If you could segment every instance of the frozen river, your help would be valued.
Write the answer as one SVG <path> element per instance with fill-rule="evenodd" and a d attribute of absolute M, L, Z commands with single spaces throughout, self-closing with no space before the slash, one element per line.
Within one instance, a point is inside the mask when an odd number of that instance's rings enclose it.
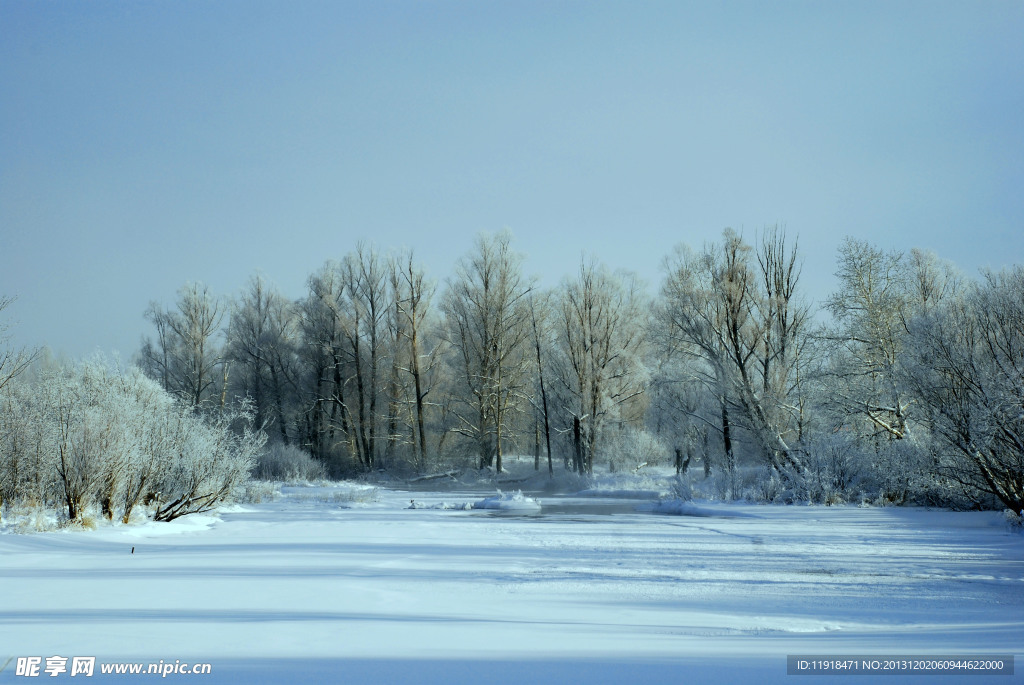
<path fill-rule="evenodd" d="M 601 497 L 541 497 L 541 511 L 465 510 L 486 492 L 411 492 L 340 485 L 321 488 L 287 488 L 279 501 L 235 507 L 217 516 L 190 516 L 173 523 L 110 527 L 90 531 L 0 536 L 0 682 L 30 682 L 14 675 L 18 657 L 95 657 L 101 663 L 209 663 L 211 674 L 193 678 L 172 672 L 167 678 L 216 682 L 552 682 L 818 682 L 816 676 L 787 676 L 788 655 L 1018 655 L 1024 652 L 1024 536 L 1008 529 L 1001 515 L 888 508 L 765 506 L 712 503 L 689 504 L 680 515 L 653 514 L 651 502 Z M 933 682 L 925 676 L 897 676 L 868 682 Z M 1024 682 L 1017 675 L 983 677 L 969 682 Z"/>

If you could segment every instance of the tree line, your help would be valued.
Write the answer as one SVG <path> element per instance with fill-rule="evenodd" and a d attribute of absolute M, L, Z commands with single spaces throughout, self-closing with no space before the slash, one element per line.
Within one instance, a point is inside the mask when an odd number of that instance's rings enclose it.
<path fill-rule="evenodd" d="M 216 298 L 199 284 L 186 285 L 170 310 L 154 304 L 146 314 L 157 334 L 143 344 L 139 365 L 169 391 L 198 406 L 252 397 L 256 420 L 276 442 L 300 447 L 339 475 L 371 470 L 430 471 L 461 461 L 500 471 L 505 454 L 534 454 L 536 467 L 590 473 L 597 461 L 613 469 L 672 460 L 680 471 L 698 464 L 728 475 L 754 465 L 787 488 L 795 481 L 819 483 L 811 498 L 845 497 L 856 488 L 895 502 L 918 501 L 1022 507 L 1022 399 L 1024 278 L 1020 266 L 971 279 L 927 251 L 892 252 L 849 238 L 837 253 L 837 290 L 825 301 L 825 317 L 812 310 L 802 291 L 800 247 L 779 228 L 767 228 L 751 242 L 732 230 L 698 250 L 682 245 L 665 260 L 660 286 L 653 296 L 635 276 L 584 258 L 575 274 L 546 290 L 527 277 L 509 232 L 479 236 L 443 285 L 432 282 L 410 252 L 388 254 L 364 245 L 310 274 L 304 297 L 290 301 L 259 275 L 231 302 Z"/>
<path fill-rule="evenodd" d="M 1024 270 L 1019 266 L 971 278 L 927 251 L 893 252 L 850 238 L 836 255 L 837 286 L 820 311 L 813 311 L 802 289 L 800 245 L 779 228 L 767 228 L 750 241 L 732 230 L 698 249 L 682 245 L 665 259 L 659 286 L 654 294 L 636 277 L 583 257 L 575 274 L 546 290 L 529 278 L 508 232 L 479 236 L 443 285 L 431 280 L 410 251 L 388 253 L 363 245 L 310 273 L 302 298 L 289 299 L 258 274 L 233 298 L 218 297 L 198 282 L 185 285 L 170 308 L 154 302 L 144 314 L 151 327 L 135 360 L 145 376 L 194 415 L 245 414 L 274 447 L 308 454 L 335 477 L 371 472 L 426 473 L 469 465 L 501 472 L 506 454 L 532 454 L 536 468 L 590 474 L 596 463 L 613 470 L 673 462 L 679 474 L 699 468 L 722 483 L 724 496 L 741 497 L 751 485 L 768 500 L 913 502 L 968 507 L 1024 507 Z"/>

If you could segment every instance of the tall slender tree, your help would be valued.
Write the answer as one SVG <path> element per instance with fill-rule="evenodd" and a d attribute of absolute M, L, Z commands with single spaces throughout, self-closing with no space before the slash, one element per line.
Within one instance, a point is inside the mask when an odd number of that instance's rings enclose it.
<path fill-rule="evenodd" d="M 168 310 L 155 303 L 151 304 L 145 315 L 158 331 L 156 340 L 145 339 L 141 351 L 141 364 L 149 375 L 163 384 L 164 388 L 190 405 L 197 408 L 218 401 L 223 405 L 227 371 L 220 344 L 221 327 L 227 309 L 221 300 L 212 295 L 203 283 L 188 283 L 179 292 L 175 310 Z"/>
<path fill-rule="evenodd" d="M 476 442 L 481 468 L 493 466 L 499 473 L 502 468 L 503 445 L 512 435 L 511 419 L 520 406 L 527 378 L 528 362 L 525 345 L 529 335 L 529 313 L 527 302 L 530 286 L 522 274 L 522 258 L 511 250 L 510 233 L 502 232 L 495 236 L 481 235 L 477 240 L 473 251 L 458 263 L 455 277 L 449 284 L 443 307 L 446 319 L 448 339 L 455 353 L 463 392 L 460 397 L 455 430 Z"/>
<path fill-rule="evenodd" d="M 592 472 L 594 458 L 609 420 L 619 418 L 621 407 L 644 393 L 646 380 L 640 354 L 645 342 L 647 309 L 640 284 L 632 275 L 617 275 L 595 262 L 582 261 L 577 278 L 564 283 L 558 308 L 559 381 L 570 399 L 567 411 L 579 425 L 584 442 L 576 468 L 587 473 Z"/>

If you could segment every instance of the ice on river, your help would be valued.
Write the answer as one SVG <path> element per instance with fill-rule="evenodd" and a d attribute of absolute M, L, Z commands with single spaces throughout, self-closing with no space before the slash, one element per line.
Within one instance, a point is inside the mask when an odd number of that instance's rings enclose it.
<path fill-rule="evenodd" d="M 1024 537 L 1009 530 L 1000 515 L 893 508 L 772 506 L 714 503 L 679 505 L 671 516 L 610 506 L 607 514 L 558 507 L 558 497 L 540 497 L 541 511 L 509 516 L 450 504 L 485 501 L 503 507 L 531 498 L 483 493 L 414 492 L 377 488 L 370 495 L 339 485 L 316 488 L 286 488 L 281 499 L 170 523 L 107 527 L 95 531 L 0 535 L 0 682 L 26 682 L 15 676 L 17 657 L 94 656 L 99 663 L 210 663 L 212 671 L 202 682 L 446 683 L 485 680 L 489 683 L 765 682 L 812 683 L 816 678 L 786 676 L 786 655 L 1017 654 L 1024 652 Z M 925 682 L 929 679 L 902 676 L 868 682 Z M 1022 682 L 1019 675 L 998 682 Z"/>

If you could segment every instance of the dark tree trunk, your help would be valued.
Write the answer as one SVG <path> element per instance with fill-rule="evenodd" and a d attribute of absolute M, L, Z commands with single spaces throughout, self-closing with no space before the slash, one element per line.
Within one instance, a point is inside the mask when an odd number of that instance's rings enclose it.
<path fill-rule="evenodd" d="M 585 472 L 585 468 L 583 451 L 584 447 L 581 432 L 581 423 L 579 417 L 573 416 L 573 423 L 574 462 L 574 469 L 577 473 L 581 474 Z"/>

